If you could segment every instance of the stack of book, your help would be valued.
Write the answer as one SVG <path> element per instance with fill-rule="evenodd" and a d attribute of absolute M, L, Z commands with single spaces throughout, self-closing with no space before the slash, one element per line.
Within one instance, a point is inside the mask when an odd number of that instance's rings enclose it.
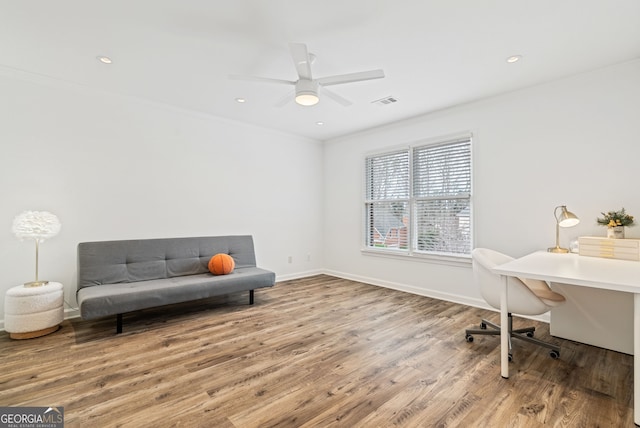
<path fill-rule="evenodd" d="M 612 239 L 601 237 L 578 237 L 579 249 L 579 255 L 584 256 L 588 256 L 629 260 L 640 261 L 640 239 Z"/>

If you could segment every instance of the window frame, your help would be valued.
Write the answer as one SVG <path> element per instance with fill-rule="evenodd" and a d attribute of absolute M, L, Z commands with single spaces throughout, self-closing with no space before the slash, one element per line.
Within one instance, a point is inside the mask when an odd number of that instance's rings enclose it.
<path fill-rule="evenodd" d="M 362 193 L 363 197 L 362 218 L 363 225 L 362 229 L 361 250 L 363 254 L 369 255 L 455 265 L 467 265 L 471 263 L 471 252 L 474 242 L 473 187 L 474 178 L 473 167 L 473 133 L 468 132 L 435 138 L 419 140 L 407 145 L 391 147 L 373 152 L 366 153 L 364 157 L 362 177 L 364 178 Z M 423 148 L 443 146 L 468 142 L 469 146 L 469 188 L 468 198 L 464 197 L 462 199 L 468 200 L 469 214 L 469 253 L 454 253 L 418 250 L 417 233 L 417 223 L 416 202 L 425 199 L 414 194 L 414 155 L 415 151 Z M 368 165 L 370 159 L 400 152 L 406 152 L 408 156 L 408 169 L 409 191 L 407 235 L 408 243 L 408 248 L 404 249 L 398 248 L 376 247 L 370 245 L 370 231 L 368 225 L 370 221 L 370 205 L 379 201 L 370 198 L 367 174 L 369 170 Z M 447 199 L 444 195 L 438 199 Z M 401 202 L 406 199 L 396 199 Z"/>

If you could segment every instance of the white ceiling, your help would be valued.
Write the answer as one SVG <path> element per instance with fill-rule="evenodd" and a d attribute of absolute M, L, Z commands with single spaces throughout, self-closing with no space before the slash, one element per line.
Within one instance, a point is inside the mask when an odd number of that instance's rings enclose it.
<path fill-rule="evenodd" d="M 640 58 L 640 0 L 226 0 L 120 0 L 98 1 L 76 0 L 0 0 L 0 69 L 78 84 L 318 139 L 324 140 L 478 99 L 634 59 Z M 330 87 L 334 92 L 354 102 L 347 108 L 320 94 L 320 104 L 305 108 L 292 102 L 280 108 L 274 105 L 294 89 L 274 84 L 231 80 L 228 75 L 237 74 L 296 80 L 296 74 L 287 43 L 304 42 L 317 59 L 311 68 L 315 77 L 383 68 L 386 78 Z M 389 95 L 399 101 L 381 106 L 371 102 Z M 100 55 L 111 56 L 113 63 L 106 66 L 95 59 Z M 523 60 L 509 65 L 505 58 L 518 53 Z M 243 105 L 234 101 L 238 96 L 247 99 Z"/>

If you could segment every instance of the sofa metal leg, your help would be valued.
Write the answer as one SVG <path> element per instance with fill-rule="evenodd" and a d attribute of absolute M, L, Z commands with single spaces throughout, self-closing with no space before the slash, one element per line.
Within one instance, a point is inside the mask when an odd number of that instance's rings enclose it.
<path fill-rule="evenodd" d="M 254 303 L 254 290 L 250 290 L 249 293 L 249 301 L 250 305 L 253 305 Z"/>
<path fill-rule="evenodd" d="M 122 333 L 123 315 L 121 314 L 117 314 L 117 319 L 116 334 L 120 334 Z"/>

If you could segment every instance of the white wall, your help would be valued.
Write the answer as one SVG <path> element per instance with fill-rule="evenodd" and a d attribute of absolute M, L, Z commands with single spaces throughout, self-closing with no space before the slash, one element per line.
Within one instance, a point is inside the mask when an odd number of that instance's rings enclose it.
<path fill-rule="evenodd" d="M 319 271 L 323 265 L 322 204 L 322 143 L 315 141 L 137 100 L 14 73 L 0 72 L 0 91 L 3 101 L 0 105 L 0 293 L 3 300 L 6 289 L 33 279 L 35 251 L 33 242 L 20 242 L 11 232 L 12 219 L 24 210 L 45 210 L 56 214 L 62 222 L 61 233 L 40 247 L 40 278 L 64 283 L 66 300 L 75 306 L 76 246 L 82 241 L 237 234 L 253 234 L 259 266 L 275 271 L 279 280 Z M 3 303 L 0 308 L 0 319 L 4 318 Z"/>
<path fill-rule="evenodd" d="M 473 132 L 474 190 L 473 194 L 475 246 L 492 248 L 516 256 L 553 246 L 555 239 L 554 207 L 563 203 L 582 220 L 575 228 L 561 230 L 561 245 L 568 246 L 570 239 L 585 235 L 606 235 L 605 229 L 595 225 L 600 212 L 624 207 L 640 221 L 640 194 L 638 187 L 640 144 L 638 125 L 640 118 L 640 60 L 631 62 L 506 94 L 330 141 L 325 144 L 325 268 L 334 274 L 437 297 L 483 306 L 478 292 L 472 287 L 470 266 L 459 267 L 369 256 L 361 254 L 362 236 L 363 159 L 366 153 L 420 140 L 467 131 Z M 640 237 L 640 226 L 627 228 L 627 237 Z"/>
<path fill-rule="evenodd" d="M 52 211 L 63 223 L 61 234 L 41 246 L 40 277 L 65 283 L 65 299 L 75 305 L 76 243 L 97 240 L 251 233 L 255 237 L 258 265 L 276 271 L 279 280 L 324 270 L 337 275 L 470 304 L 482 304 L 477 291 L 471 286 L 470 268 L 362 255 L 362 172 L 364 153 L 468 130 L 474 134 L 474 185 L 475 245 L 494 248 L 518 256 L 554 244 L 553 207 L 564 203 L 583 220 L 576 228 L 561 230 L 562 244 L 579 235 L 605 234 L 594 222 L 600 211 L 623 207 L 640 217 L 640 197 L 636 186 L 640 143 L 635 127 L 640 113 L 640 61 L 635 61 L 427 115 L 325 143 L 324 148 L 319 142 L 132 99 L 0 70 L 0 198 L 0 289 L 1 297 L 7 289 L 33 278 L 34 244 L 17 240 L 10 231 L 14 216 L 27 209 Z M 627 237 L 640 237 L 640 226 L 627 229 Z"/>

